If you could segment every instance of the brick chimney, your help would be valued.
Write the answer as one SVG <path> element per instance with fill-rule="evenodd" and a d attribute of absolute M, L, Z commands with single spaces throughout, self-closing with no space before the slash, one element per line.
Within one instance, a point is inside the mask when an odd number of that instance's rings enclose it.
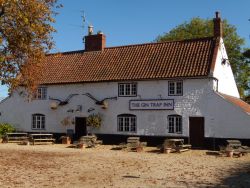
<path fill-rule="evenodd" d="M 220 17 L 220 13 L 218 12 L 214 13 L 216 14 L 216 16 L 213 20 L 214 24 L 214 37 L 222 37 L 223 32 L 222 27 L 222 22 Z"/>
<path fill-rule="evenodd" d="M 88 29 L 88 36 L 85 36 L 85 51 L 100 51 L 104 49 L 106 45 L 106 36 L 101 32 L 96 33 L 98 34 L 93 34 L 93 26 L 89 26 Z"/>

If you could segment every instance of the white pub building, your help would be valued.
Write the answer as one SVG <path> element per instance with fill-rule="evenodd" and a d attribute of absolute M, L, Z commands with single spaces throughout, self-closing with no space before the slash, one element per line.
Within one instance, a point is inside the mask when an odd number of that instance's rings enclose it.
<path fill-rule="evenodd" d="M 23 96 L 25 92 L 21 87 L 0 103 L 0 122 L 6 122 L 15 126 L 18 131 L 31 132 L 47 132 L 56 134 L 73 134 L 76 139 L 89 132 L 94 133 L 106 143 L 125 141 L 126 136 L 137 135 L 150 143 L 154 140 L 170 137 L 184 138 L 194 146 L 205 146 L 214 141 L 218 141 L 229 138 L 237 138 L 246 142 L 250 140 L 250 106 L 240 99 L 222 37 L 222 25 L 220 16 L 217 12 L 214 21 L 214 36 L 205 38 L 157 43 L 152 43 L 112 47 L 105 47 L 105 35 L 101 33 L 93 34 L 92 29 L 85 38 L 85 50 L 74 51 L 47 55 L 44 64 L 43 74 L 40 79 L 40 85 L 34 99 L 29 101 Z M 101 114 L 102 124 L 100 128 L 93 128 L 86 126 L 86 118 L 92 114 Z"/>

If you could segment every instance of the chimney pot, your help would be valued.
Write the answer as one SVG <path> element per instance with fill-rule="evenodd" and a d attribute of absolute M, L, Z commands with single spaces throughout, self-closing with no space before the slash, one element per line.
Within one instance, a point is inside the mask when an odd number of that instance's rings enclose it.
<path fill-rule="evenodd" d="M 222 22 L 220 17 L 220 13 L 218 11 L 214 14 L 217 16 L 213 19 L 214 25 L 214 37 L 222 37 L 222 32 L 223 34 L 222 29 Z"/>
<path fill-rule="evenodd" d="M 88 35 L 93 35 L 94 32 L 93 27 L 94 26 L 90 25 L 88 27 Z"/>
<path fill-rule="evenodd" d="M 220 12 L 216 11 L 216 12 L 215 15 L 216 13 L 216 18 L 220 18 Z"/>

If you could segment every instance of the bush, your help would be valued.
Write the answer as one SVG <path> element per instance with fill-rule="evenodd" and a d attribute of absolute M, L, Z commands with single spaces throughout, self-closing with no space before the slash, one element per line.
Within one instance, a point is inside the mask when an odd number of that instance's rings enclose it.
<path fill-rule="evenodd" d="M 102 118 L 101 118 L 100 114 L 92 114 L 88 116 L 87 119 L 87 126 L 91 126 L 97 128 L 99 128 L 101 125 Z"/>
<path fill-rule="evenodd" d="M 11 124 L 5 123 L 0 123 L 0 137 L 6 134 L 6 133 L 10 133 L 15 131 L 15 129 Z"/>

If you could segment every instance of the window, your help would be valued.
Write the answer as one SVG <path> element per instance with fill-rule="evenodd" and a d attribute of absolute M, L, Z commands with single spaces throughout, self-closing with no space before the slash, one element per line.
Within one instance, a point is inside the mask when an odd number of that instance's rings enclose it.
<path fill-rule="evenodd" d="M 136 116 L 131 114 L 122 114 L 117 116 L 118 118 L 118 131 L 121 132 L 136 132 Z"/>
<path fill-rule="evenodd" d="M 39 100 L 43 100 L 47 99 L 47 88 L 45 87 L 38 87 L 36 92 L 34 96 L 34 98 Z"/>
<path fill-rule="evenodd" d="M 178 115 L 169 115 L 168 118 L 168 132 L 170 133 L 174 133 L 181 134 L 182 132 L 182 116 Z"/>
<path fill-rule="evenodd" d="M 169 81 L 168 84 L 168 95 L 182 95 L 183 93 L 183 82 L 181 81 Z"/>
<path fill-rule="evenodd" d="M 120 83 L 118 86 L 118 95 L 121 96 L 137 96 L 137 84 L 135 83 Z"/>
<path fill-rule="evenodd" d="M 45 115 L 41 114 L 33 114 L 32 117 L 32 129 L 45 129 Z"/>

